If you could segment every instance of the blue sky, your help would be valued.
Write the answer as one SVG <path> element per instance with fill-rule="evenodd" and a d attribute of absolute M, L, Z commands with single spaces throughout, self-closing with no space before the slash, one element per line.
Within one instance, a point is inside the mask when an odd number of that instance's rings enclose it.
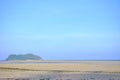
<path fill-rule="evenodd" d="M 18 54 L 33 53 L 39 55 L 44 59 L 51 60 L 57 60 L 55 59 L 62 60 L 98 60 L 98 59 L 105 60 L 112 59 L 110 60 L 115 60 L 120 59 L 120 5 L 120 1 L 118 0 L 0 0 L 0 60 L 4 60 L 10 54 Z"/>

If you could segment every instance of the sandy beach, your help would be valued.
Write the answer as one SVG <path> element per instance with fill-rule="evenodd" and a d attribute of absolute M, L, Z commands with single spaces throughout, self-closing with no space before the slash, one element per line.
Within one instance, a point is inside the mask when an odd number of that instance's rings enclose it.
<path fill-rule="evenodd" d="M 63 61 L 62 60 L 60 64 L 59 62 L 61 61 L 45 61 L 47 62 L 51 62 L 53 63 L 39 64 L 24 64 L 26 63 L 18 64 L 0 64 L 0 80 L 120 80 L 120 61 L 80 61 L 79 63 L 75 63 L 76 61 L 71 62 L 73 63 Z M 37 61 L 33 61 L 32 60 L 33 63 Z M 31 61 L 27 61 L 27 62 L 31 62 Z M 42 61 L 38 61 L 36 62 L 40 62 Z M 46 62 L 44 61 L 43 61 L 44 63 Z M 61 63 L 64 62 L 66 63 Z M 54 63 L 55 62 L 57 63 Z"/>

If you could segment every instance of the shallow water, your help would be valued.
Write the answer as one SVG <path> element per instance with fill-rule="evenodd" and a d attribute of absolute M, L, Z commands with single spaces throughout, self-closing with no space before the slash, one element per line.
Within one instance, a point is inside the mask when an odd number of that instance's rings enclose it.
<path fill-rule="evenodd" d="M 120 80 L 120 74 L 62 74 L 58 73 L 56 74 L 52 73 L 54 74 L 43 75 L 39 75 L 39 74 L 33 77 L 25 78 L 0 78 L 0 80 Z"/>
<path fill-rule="evenodd" d="M 66 64 L 70 63 L 74 63 L 78 64 L 83 63 L 95 62 L 99 63 L 103 62 L 101 63 L 105 63 L 108 62 L 106 63 L 111 62 L 117 62 L 118 63 L 119 62 L 120 63 L 119 59 L 118 61 L 113 61 L 115 60 L 111 61 L 113 60 L 109 61 L 105 60 L 81 60 L 73 61 L 75 60 L 71 61 L 73 60 L 68 61 L 70 60 L 66 61 L 0 61 L 0 64 L 61 64 L 66 63 L 64 64 L 68 63 Z"/>
<path fill-rule="evenodd" d="M 58 64 L 69 63 L 82 63 L 80 62 L 21 62 L 9 61 L 0 61 L 0 64 L 56 64 L 60 63 Z"/>

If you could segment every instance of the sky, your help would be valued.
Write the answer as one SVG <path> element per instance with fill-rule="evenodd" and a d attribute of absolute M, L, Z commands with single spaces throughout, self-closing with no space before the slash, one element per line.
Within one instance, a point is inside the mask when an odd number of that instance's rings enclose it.
<path fill-rule="evenodd" d="M 6 59 L 8 55 L 13 54 L 21 54 L 32 53 L 41 56 L 43 59 L 48 60 L 120 60 L 120 6 L 120 1 L 118 0 L 0 0 L 0 60 L 2 60 Z"/>

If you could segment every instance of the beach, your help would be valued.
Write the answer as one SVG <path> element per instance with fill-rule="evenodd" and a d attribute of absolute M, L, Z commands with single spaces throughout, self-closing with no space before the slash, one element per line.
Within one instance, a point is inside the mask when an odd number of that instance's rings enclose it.
<path fill-rule="evenodd" d="M 8 62 L 9 63 L 3 64 L 1 62 L 0 67 L 0 80 L 120 80 L 120 61 L 14 61 L 12 64 Z M 15 64 L 13 63 L 16 62 Z"/>

